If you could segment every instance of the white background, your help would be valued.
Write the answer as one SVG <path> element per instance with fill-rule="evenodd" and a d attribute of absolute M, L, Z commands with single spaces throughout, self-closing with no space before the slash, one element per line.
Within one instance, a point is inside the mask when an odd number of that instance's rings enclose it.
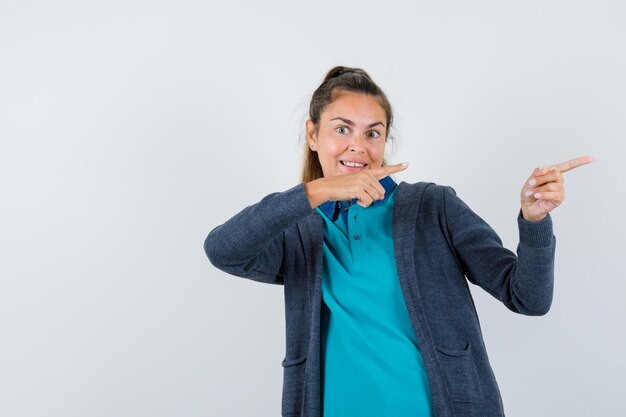
<path fill-rule="evenodd" d="M 389 2 L 359 1 L 273 2 L 175 1 L 42 2 L 0 0 L 0 416 L 76 416 L 279 416 L 284 344 L 283 288 L 232 277 L 212 267 L 202 249 L 208 231 L 271 192 L 285 190 L 298 183 L 304 124 L 311 95 L 332 65 L 363 67 L 386 92 L 395 110 L 395 149 L 389 149 L 390 162 L 410 161 L 410 168 L 394 177 L 400 182 L 430 181 L 453 186 L 461 198 L 499 233 L 505 245 L 515 251 L 520 189 L 534 168 L 584 155 L 596 156 L 596 162 L 565 173 L 566 201 L 552 213 L 557 241 L 554 302 L 548 316 L 528 317 L 514 314 L 478 287 L 472 286 L 488 350 L 509 417 L 578 416 L 621 416 L 626 376 L 624 237 L 624 176 L 626 93 L 626 7 L 621 1 L 475 1 Z"/>

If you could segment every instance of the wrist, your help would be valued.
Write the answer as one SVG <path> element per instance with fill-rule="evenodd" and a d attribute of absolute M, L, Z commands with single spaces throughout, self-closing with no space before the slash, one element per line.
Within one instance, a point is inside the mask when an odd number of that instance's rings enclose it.
<path fill-rule="evenodd" d="M 542 215 L 544 216 L 536 217 L 530 216 L 526 213 L 525 213 L 523 209 L 521 210 L 522 218 L 525 220 L 529 222 L 533 222 L 534 223 L 539 222 L 545 219 L 547 215 L 547 214 Z"/>
<path fill-rule="evenodd" d="M 324 179 L 320 178 L 316 180 L 314 180 L 304 184 L 304 188 L 308 199 L 310 204 L 313 209 L 328 200 L 326 196 L 325 196 L 323 184 L 322 183 Z"/>

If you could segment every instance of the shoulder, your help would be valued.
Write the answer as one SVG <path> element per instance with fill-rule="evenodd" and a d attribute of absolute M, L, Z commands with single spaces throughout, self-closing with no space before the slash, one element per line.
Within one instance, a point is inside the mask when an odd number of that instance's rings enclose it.
<path fill-rule="evenodd" d="M 425 215 L 428 213 L 439 215 L 456 208 L 465 208 L 465 204 L 457 194 L 455 189 L 450 185 L 424 181 L 412 183 L 402 181 L 399 185 L 397 192 L 396 201 L 402 208 L 413 207 L 417 207 L 420 212 Z"/>
<path fill-rule="evenodd" d="M 419 197 L 426 200 L 443 202 L 447 196 L 451 195 L 456 196 L 456 191 L 452 186 L 443 184 L 438 184 L 434 182 L 421 181 L 421 182 L 410 183 L 403 181 L 398 184 L 398 192 L 404 195 L 408 194 Z"/>

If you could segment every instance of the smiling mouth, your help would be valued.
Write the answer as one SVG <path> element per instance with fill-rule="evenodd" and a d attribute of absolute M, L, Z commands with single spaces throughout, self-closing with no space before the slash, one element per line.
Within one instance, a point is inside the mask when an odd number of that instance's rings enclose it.
<path fill-rule="evenodd" d="M 359 168 L 367 166 L 367 164 L 360 163 L 347 161 L 340 161 L 340 162 L 343 166 L 355 168 Z"/>

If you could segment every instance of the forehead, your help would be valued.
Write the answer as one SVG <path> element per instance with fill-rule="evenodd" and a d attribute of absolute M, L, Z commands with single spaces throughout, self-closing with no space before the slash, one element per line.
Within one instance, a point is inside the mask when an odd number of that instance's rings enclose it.
<path fill-rule="evenodd" d="M 377 121 L 385 122 L 386 116 L 385 112 L 376 97 L 369 95 L 350 92 L 341 92 L 325 110 L 322 115 L 322 119 L 330 120 L 335 117 L 343 117 L 351 120 L 358 124 L 368 124 Z"/>

